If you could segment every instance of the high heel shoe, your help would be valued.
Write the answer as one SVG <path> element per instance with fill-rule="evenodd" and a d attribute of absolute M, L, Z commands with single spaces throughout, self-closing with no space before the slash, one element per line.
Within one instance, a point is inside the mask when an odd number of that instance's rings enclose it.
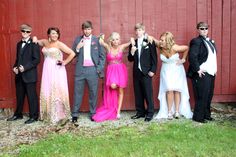
<path fill-rule="evenodd" d="M 120 117 L 120 114 L 117 114 L 117 119 L 120 119 L 121 115 Z"/>
<path fill-rule="evenodd" d="M 174 116 L 177 120 L 178 118 L 179 120 L 180 116 L 179 112 L 176 112 Z"/>
<path fill-rule="evenodd" d="M 171 112 L 168 113 L 168 118 L 166 119 L 171 120 L 173 119 L 173 116 Z"/>

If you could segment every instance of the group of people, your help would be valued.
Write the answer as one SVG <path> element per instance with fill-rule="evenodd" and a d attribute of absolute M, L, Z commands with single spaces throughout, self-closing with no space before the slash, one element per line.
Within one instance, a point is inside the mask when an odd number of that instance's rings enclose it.
<path fill-rule="evenodd" d="M 23 24 L 20 28 L 22 37 L 21 41 L 17 43 L 17 52 L 16 61 L 13 67 L 13 71 L 15 74 L 17 105 L 14 115 L 6 120 L 11 121 L 23 119 L 22 113 L 25 95 L 27 95 L 29 106 L 29 119 L 24 123 L 29 124 L 41 119 L 55 124 L 63 120 L 69 119 L 71 114 L 73 124 L 78 121 L 80 107 L 84 93 L 84 87 L 87 83 L 89 90 L 89 103 L 90 111 L 89 117 L 91 121 L 101 122 L 107 120 L 112 120 L 119 119 L 124 96 L 124 90 L 127 86 L 128 78 L 128 74 L 126 66 L 122 61 L 125 51 L 128 47 L 128 61 L 133 62 L 133 82 L 135 101 L 135 106 L 137 113 L 130 119 L 137 119 L 142 118 L 149 123 L 153 118 L 158 119 L 166 118 L 169 119 L 184 117 L 193 119 L 194 121 L 202 123 L 213 120 L 211 116 L 210 106 L 214 90 L 214 81 L 217 70 L 216 57 L 216 50 L 214 41 L 208 38 L 208 24 L 200 21 L 197 25 L 198 37 L 191 40 L 190 47 L 183 45 L 177 45 L 171 32 L 162 32 L 159 41 L 145 32 L 145 26 L 141 23 L 137 23 L 135 26 L 136 39 L 132 38 L 126 43 L 121 44 L 120 35 L 116 32 L 112 32 L 106 43 L 103 35 L 97 37 L 92 34 L 93 30 L 93 24 L 89 21 L 85 21 L 82 25 L 82 32 L 84 33 L 76 38 L 71 49 L 59 40 L 60 36 L 60 32 L 58 28 L 54 27 L 49 28 L 47 32 L 48 39 L 37 39 L 37 37 L 30 38 L 32 28 L 29 24 Z M 154 107 L 152 77 L 156 74 L 157 66 L 157 48 L 160 52 L 160 59 L 162 63 L 160 75 L 160 82 L 158 98 L 160 102 L 160 110 L 154 118 Z M 74 85 L 74 101 L 73 108 L 70 110 L 67 76 L 65 66 L 76 56 L 76 61 Z M 189 95 L 185 70 L 183 65 L 186 61 L 188 56 L 189 68 L 187 75 L 192 81 L 195 99 L 195 104 L 194 113 L 191 112 L 189 100 Z M 44 56 L 44 60 L 40 92 L 40 108 L 36 92 L 37 72 L 37 66 L 40 61 L 40 51 L 39 46 L 42 46 L 42 52 Z M 105 80 L 103 98 L 101 103 L 97 106 L 98 88 L 98 83 L 100 78 Z M 106 73 L 104 76 L 104 71 L 105 61 L 107 61 Z M 63 59 L 63 52 L 67 54 L 67 58 Z"/>

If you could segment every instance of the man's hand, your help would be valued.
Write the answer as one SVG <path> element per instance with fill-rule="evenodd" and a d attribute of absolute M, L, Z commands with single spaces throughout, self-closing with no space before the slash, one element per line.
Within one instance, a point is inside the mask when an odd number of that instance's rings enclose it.
<path fill-rule="evenodd" d="M 155 76 L 154 75 L 154 73 L 150 71 L 149 70 L 148 75 L 151 77 Z"/>
<path fill-rule="evenodd" d="M 84 41 L 85 40 L 81 39 L 76 48 L 76 51 L 79 52 L 80 48 L 84 46 Z"/>
<path fill-rule="evenodd" d="M 134 56 L 135 52 L 137 49 L 137 47 L 136 46 L 132 46 L 131 51 L 132 56 Z"/>
<path fill-rule="evenodd" d="M 17 74 L 19 73 L 18 69 L 19 68 L 15 67 L 14 66 L 13 71 L 16 75 Z"/>
<path fill-rule="evenodd" d="M 200 78 L 206 74 L 204 73 L 205 71 L 200 69 L 198 72 Z"/>
<path fill-rule="evenodd" d="M 19 71 L 22 72 L 24 72 L 24 68 L 21 64 L 19 67 Z"/>

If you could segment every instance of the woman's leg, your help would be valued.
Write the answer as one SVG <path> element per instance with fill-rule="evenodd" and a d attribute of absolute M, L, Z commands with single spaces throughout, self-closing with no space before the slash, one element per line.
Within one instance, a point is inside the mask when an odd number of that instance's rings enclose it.
<path fill-rule="evenodd" d="M 168 107 L 168 118 L 171 119 L 172 119 L 172 113 L 171 112 L 172 106 L 174 99 L 174 95 L 173 91 L 167 91 L 166 94 L 167 103 Z"/>
<path fill-rule="evenodd" d="M 117 118 L 120 118 L 120 112 L 122 105 L 124 94 L 124 88 L 119 88 L 119 92 L 118 103 L 117 116 Z"/>
<path fill-rule="evenodd" d="M 175 109 L 175 118 L 179 118 L 180 114 L 179 116 L 179 107 L 180 103 L 181 99 L 180 101 L 181 97 L 180 98 L 181 94 L 181 93 L 177 91 L 174 91 L 174 95 Z"/>

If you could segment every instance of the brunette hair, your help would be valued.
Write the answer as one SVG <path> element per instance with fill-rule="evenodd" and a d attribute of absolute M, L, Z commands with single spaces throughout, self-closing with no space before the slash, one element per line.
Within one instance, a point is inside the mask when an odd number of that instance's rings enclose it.
<path fill-rule="evenodd" d="M 58 40 L 60 37 L 60 32 L 59 28 L 55 27 L 50 27 L 49 29 L 48 27 L 47 34 L 48 36 L 50 34 L 52 30 L 56 31 L 58 35 Z"/>

